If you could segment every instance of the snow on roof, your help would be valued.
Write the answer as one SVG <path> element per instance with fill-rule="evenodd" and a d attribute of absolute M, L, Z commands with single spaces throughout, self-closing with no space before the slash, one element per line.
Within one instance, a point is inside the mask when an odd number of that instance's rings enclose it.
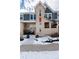
<path fill-rule="evenodd" d="M 35 11 L 34 7 L 40 2 L 36 1 L 38 2 L 34 2 L 30 4 L 26 2 L 24 4 L 26 8 L 24 9 L 20 9 L 20 12 L 28 12 L 32 11 L 30 12 L 35 12 Z M 43 1 L 40 1 L 46 6 L 48 6 L 52 11 L 56 10 L 54 11 L 58 11 L 59 10 L 53 9 L 55 8 L 51 6 L 49 2 L 47 3 Z M 50 7 L 51 7 L 52 8 L 50 8 Z"/>

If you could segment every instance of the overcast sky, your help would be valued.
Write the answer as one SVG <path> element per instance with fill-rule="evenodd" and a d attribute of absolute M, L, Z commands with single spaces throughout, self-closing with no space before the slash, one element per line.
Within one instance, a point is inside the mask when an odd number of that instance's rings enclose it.
<path fill-rule="evenodd" d="M 45 2 L 54 10 L 58 11 L 59 9 L 59 0 L 23 0 L 24 2 L 25 7 L 26 9 L 24 10 L 28 10 L 29 7 L 33 9 L 34 6 L 40 1 L 44 3 Z M 20 2 L 21 5 L 22 1 L 22 0 Z M 29 4 L 29 2 L 30 2 L 30 3 Z M 21 8 L 21 10 L 22 10 L 22 9 Z"/>

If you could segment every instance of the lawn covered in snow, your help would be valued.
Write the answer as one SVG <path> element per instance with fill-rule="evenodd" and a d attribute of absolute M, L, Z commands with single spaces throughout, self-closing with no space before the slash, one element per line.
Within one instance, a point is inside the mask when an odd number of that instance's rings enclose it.
<path fill-rule="evenodd" d="M 20 55 L 20 59 L 59 59 L 59 51 L 45 51 L 41 52 L 21 52 Z"/>
<path fill-rule="evenodd" d="M 37 38 L 36 39 L 34 35 L 30 35 L 30 38 L 26 39 L 28 38 L 24 38 L 24 40 L 20 42 L 20 45 L 33 44 L 52 44 L 50 43 L 45 43 L 43 42 L 49 39 L 56 40 L 58 37 L 53 38 L 49 36 L 46 36 Z M 55 43 L 59 43 L 57 42 L 52 42 Z"/>

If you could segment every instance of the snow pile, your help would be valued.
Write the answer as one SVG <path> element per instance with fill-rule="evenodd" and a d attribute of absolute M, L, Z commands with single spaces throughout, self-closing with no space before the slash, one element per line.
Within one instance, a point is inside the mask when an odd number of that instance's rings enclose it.
<path fill-rule="evenodd" d="M 39 41 L 34 41 L 34 44 L 52 44 L 50 43 L 44 43 L 44 41 L 48 41 L 46 40 L 50 39 L 54 40 L 58 38 L 53 38 L 49 36 L 44 36 L 46 37 L 35 38 Z"/>
<path fill-rule="evenodd" d="M 20 59 L 59 59 L 59 51 L 46 51 L 42 52 L 21 52 L 20 55 Z"/>
<path fill-rule="evenodd" d="M 47 44 L 52 44 L 50 43 L 43 42 L 48 40 L 50 40 L 48 39 L 55 40 L 59 37 L 53 38 L 49 36 L 41 37 L 37 38 L 36 39 L 34 35 L 30 35 L 30 38 L 26 39 L 28 38 L 24 38 L 24 40 L 20 42 L 21 45 L 30 44 L 44 44 L 42 45 Z M 59 43 L 57 42 L 52 42 L 55 43 Z"/>

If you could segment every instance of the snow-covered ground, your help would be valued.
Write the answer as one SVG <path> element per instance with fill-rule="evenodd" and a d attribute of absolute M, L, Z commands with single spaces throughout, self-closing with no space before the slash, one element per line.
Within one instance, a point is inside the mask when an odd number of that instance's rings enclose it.
<path fill-rule="evenodd" d="M 20 55 L 20 59 L 59 59 L 59 51 L 45 51 L 41 52 L 21 52 Z"/>
<path fill-rule="evenodd" d="M 49 39 L 55 40 L 59 37 L 53 38 L 49 36 L 48 36 L 37 38 L 36 39 L 34 35 L 30 35 L 30 38 L 26 39 L 28 38 L 24 38 L 24 40 L 20 42 L 20 45 L 33 44 L 52 44 L 50 43 L 45 43 L 43 42 Z M 55 43 L 59 43 L 57 42 L 52 42 Z"/>

